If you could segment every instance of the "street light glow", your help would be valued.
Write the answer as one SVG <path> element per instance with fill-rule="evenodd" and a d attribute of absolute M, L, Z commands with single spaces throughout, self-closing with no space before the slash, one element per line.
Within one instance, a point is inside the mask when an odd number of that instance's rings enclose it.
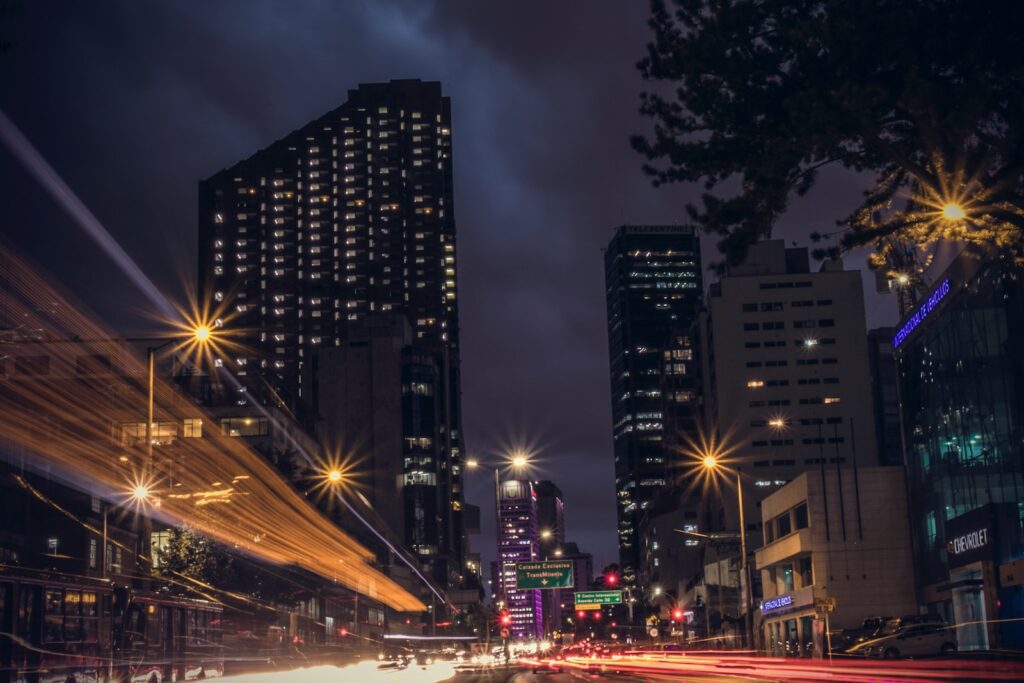
<path fill-rule="evenodd" d="M 332 469 L 327 473 L 327 477 L 330 482 L 335 483 L 342 481 L 343 476 L 342 472 L 337 469 Z"/>
<path fill-rule="evenodd" d="M 708 455 L 703 458 L 702 464 L 704 468 L 709 469 L 713 469 L 718 465 L 717 460 L 713 455 Z"/>
<path fill-rule="evenodd" d="M 480 464 L 478 460 L 474 459 L 470 459 L 465 462 L 467 469 L 472 469 L 477 468 Z"/>
<path fill-rule="evenodd" d="M 947 220 L 952 221 L 960 221 L 966 219 L 966 212 L 960 204 L 955 202 L 947 202 L 942 208 L 943 217 Z"/>
<path fill-rule="evenodd" d="M 209 327 L 205 325 L 200 325 L 195 328 L 194 332 L 194 336 L 196 340 L 200 342 L 204 342 L 208 341 L 211 335 L 211 331 Z"/>
<path fill-rule="evenodd" d="M 552 537 L 552 531 L 547 529 L 541 531 L 540 536 L 543 539 L 548 539 Z"/>
<path fill-rule="evenodd" d="M 149 487 L 146 485 L 141 483 L 134 486 L 132 490 L 131 496 L 134 501 L 140 503 L 145 502 L 148 500 L 150 493 Z"/>
<path fill-rule="evenodd" d="M 516 454 L 512 459 L 511 463 L 514 468 L 519 469 L 525 468 L 528 464 L 528 460 L 526 456 L 522 454 Z"/>

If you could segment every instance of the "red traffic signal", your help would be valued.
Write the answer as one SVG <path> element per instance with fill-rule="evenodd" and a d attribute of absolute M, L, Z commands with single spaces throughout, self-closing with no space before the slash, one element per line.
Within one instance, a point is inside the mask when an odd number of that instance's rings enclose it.
<path fill-rule="evenodd" d="M 614 586 L 618 584 L 619 578 L 617 574 L 613 572 L 609 572 L 609 573 L 605 575 L 605 584 L 609 586 Z"/>
<path fill-rule="evenodd" d="M 512 621 L 511 615 L 507 612 L 502 612 L 499 616 L 499 622 L 501 626 L 505 627 L 511 625 Z"/>
<path fill-rule="evenodd" d="M 578 610 L 580 611 L 577 611 L 577 617 L 581 619 L 585 618 L 586 614 L 586 612 L 582 610 Z"/>
<path fill-rule="evenodd" d="M 673 621 L 680 622 L 683 620 L 684 614 L 683 610 L 680 608 L 676 608 L 672 610 L 671 616 Z"/>

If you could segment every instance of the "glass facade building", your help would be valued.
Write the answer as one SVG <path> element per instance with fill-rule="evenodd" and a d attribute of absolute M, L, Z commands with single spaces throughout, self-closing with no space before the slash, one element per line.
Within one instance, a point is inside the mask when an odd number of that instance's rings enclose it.
<path fill-rule="evenodd" d="M 995 258 L 970 249 L 963 251 L 895 331 L 893 342 L 898 358 L 901 412 L 908 478 L 911 526 L 920 603 L 957 625 L 959 649 L 980 649 L 1023 642 L 1024 632 L 1019 622 L 995 622 L 1024 616 L 1024 571 L 1014 571 L 1024 556 L 1021 527 L 1024 516 L 1024 318 L 1023 270 L 1009 258 Z"/>
<path fill-rule="evenodd" d="M 623 582 L 635 583 L 639 549 L 639 526 L 643 510 L 667 484 L 671 442 L 675 441 L 677 429 L 693 429 L 697 405 L 697 376 L 690 333 L 702 299 L 702 273 L 699 238 L 689 226 L 619 226 L 605 251 L 605 265 L 619 553 Z"/>

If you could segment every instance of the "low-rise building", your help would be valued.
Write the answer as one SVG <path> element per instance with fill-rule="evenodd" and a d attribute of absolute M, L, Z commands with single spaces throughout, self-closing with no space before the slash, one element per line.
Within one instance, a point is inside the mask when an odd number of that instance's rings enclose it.
<path fill-rule="evenodd" d="M 763 649 L 775 656 L 820 656 L 827 652 L 826 631 L 859 627 L 868 616 L 900 616 L 917 612 L 914 581 L 904 473 L 901 467 L 847 468 L 824 467 L 800 475 L 761 502 L 765 546 L 756 551 L 756 569 L 761 573 L 763 597 L 757 610 Z"/>

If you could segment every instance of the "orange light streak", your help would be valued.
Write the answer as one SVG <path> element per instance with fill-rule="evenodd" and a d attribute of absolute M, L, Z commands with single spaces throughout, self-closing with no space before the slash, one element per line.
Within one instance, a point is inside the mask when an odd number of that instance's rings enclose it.
<path fill-rule="evenodd" d="M 122 445 L 118 438 L 119 424 L 145 422 L 147 395 L 145 363 L 29 267 L 0 248 L 0 309 L 13 325 L 0 339 L 9 371 L 0 377 L 0 432 L 40 465 L 51 465 L 88 483 L 93 492 L 119 504 L 133 497 L 151 513 L 174 525 L 189 525 L 201 533 L 272 563 L 300 566 L 401 611 L 425 611 L 424 603 L 372 566 L 374 554 L 343 532 L 278 474 L 268 461 L 239 438 L 223 435 L 216 428 L 204 430 L 202 438 L 175 438 L 172 444 L 154 447 L 154 463 L 147 463 L 144 444 Z M 175 422 L 180 428 L 186 418 L 198 418 L 213 428 L 218 419 L 170 385 L 158 380 L 154 388 L 154 422 Z M 49 358 L 46 373 L 24 374 L 14 369 L 41 357 Z M 109 369 L 88 366 L 101 356 L 109 360 Z M 232 482 L 231 486 L 212 493 L 210 482 Z M 153 471 L 154 481 L 138 479 L 137 473 Z M 206 345 L 213 344 L 218 332 L 213 331 Z"/>

